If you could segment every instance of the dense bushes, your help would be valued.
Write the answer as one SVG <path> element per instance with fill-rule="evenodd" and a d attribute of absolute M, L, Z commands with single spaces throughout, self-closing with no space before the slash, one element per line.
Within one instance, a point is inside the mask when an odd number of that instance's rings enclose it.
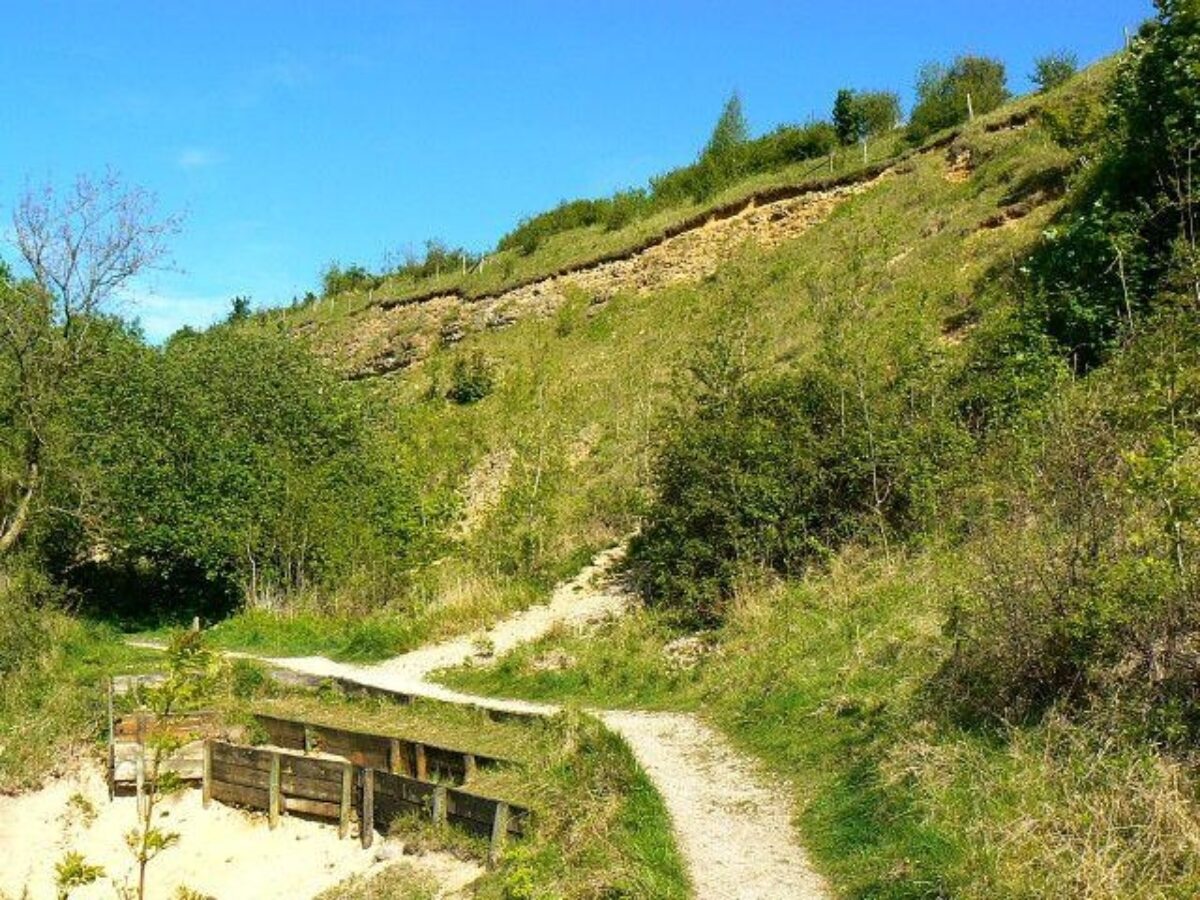
<path fill-rule="evenodd" d="M 72 459 L 64 461 L 40 535 L 51 568 L 85 591 L 100 611 L 136 617 L 209 602 L 210 615 L 242 598 L 253 604 L 272 605 L 287 595 L 329 592 L 354 575 L 363 602 L 385 598 L 418 535 L 415 494 L 384 460 L 365 433 L 360 414 L 333 376 L 284 336 L 222 326 L 207 333 L 178 335 L 159 352 L 129 336 L 115 337 L 84 379 L 72 386 L 67 427 L 74 436 Z"/>
<path fill-rule="evenodd" d="M 1200 533 L 1200 340 L 1187 316 L 1176 314 L 1156 323 L 1108 369 L 1081 384 L 1014 435 L 977 554 L 980 576 L 964 587 L 949 625 L 957 649 L 946 670 L 947 701 L 967 716 L 994 721 L 1021 720 L 1054 704 L 1070 707 L 1117 707 L 1125 721 L 1143 723 L 1158 740 L 1193 740 L 1200 732 L 1199 656 L 1196 651 L 1200 637 Z"/>
<path fill-rule="evenodd" d="M 1047 239 L 1029 261 L 1030 312 L 1039 318 L 1039 324 L 1070 356 L 1081 372 L 1100 363 L 1133 328 L 1136 319 L 1164 301 L 1200 304 L 1200 265 L 1191 172 L 1200 130 L 1200 9 L 1188 0 L 1161 0 L 1158 21 L 1144 28 L 1116 74 L 1105 128 L 1088 129 L 1094 144 L 1078 148 L 1088 165 L 1070 213 L 1047 234 Z"/>
<path fill-rule="evenodd" d="M 977 115 L 993 111 L 1009 98 L 1004 65 L 996 59 L 974 56 L 961 56 L 949 67 L 935 63 L 925 66 L 917 77 L 917 100 L 911 114 L 908 128 L 910 140 L 918 144 L 934 133 L 966 121 L 971 110 Z"/>
<path fill-rule="evenodd" d="M 946 407 L 937 400 L 938 379 L 928 359 L 915 355 L 882 381 L 868 381 L 830 356 L 789 375 L 750 378 L 720 341 L 692 370 L 700 386 L 697 402 L 667 422 L 653 472 L 654 494 L 642 532 L 632 546 L 633 569 L 645 596 L 690 622 L 718 622 L 741 574 L 761 567 L 794 576 L 856 537 L 875 537 L 885 544 L 928 519 L 939 468 L 957 451 L 958 440 Z"/>

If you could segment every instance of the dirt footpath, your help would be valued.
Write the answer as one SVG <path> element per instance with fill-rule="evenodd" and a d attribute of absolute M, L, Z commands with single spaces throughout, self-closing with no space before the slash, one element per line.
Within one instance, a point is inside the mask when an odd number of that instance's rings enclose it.
<path fill-rule="evenodd" d="M 697 897 L 701 900 L 816 900 L 830 896 L 822 880 L 811 868 L 790 821 L 788 792 L 773 787 L 752 760 L 737 751 L 724 737 L 691 714 L 591 710 L 625 739 L 664 800 Z M 451 690 L 428 680 L 432 672 L 481 658 L 480 647 L 488 647 L 497 657 L 523 643 L 536 640 L 560 625 L 579 627 L 623 612 L 632 600 L 610 574 L 623 555 L 621 547 L 601 553 L 580 575 L 556 588 L 549 603 L 532 607 L 485 631 L 414 651 L 376 665 L 361 666 L 337 663 L 322 657 L 270 659 L 276 666 L 321 677 L 336 676 L 369 685 L 458 704 L 543 715 L 556 713 L 554 705 L 476 696 Z"/>

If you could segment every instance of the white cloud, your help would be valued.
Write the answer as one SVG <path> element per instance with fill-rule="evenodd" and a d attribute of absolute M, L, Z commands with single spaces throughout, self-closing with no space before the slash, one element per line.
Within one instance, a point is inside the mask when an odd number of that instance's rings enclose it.
<path fill-rule="evenodd" d="M 192 146 L 182 149 L 175 160 L 178 167 L 187 171 L 211 167 L 224 162 L 226 158 L 223 154 L 208 148 Z"/>

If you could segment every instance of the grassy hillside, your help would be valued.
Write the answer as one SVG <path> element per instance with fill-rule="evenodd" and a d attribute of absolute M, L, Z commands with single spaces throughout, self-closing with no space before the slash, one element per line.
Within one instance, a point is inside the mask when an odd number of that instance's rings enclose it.
<path fill-rule="evenodd" d="M 696 709 L 706 713 L 792 786 L 796 823 L 824 870 L 847 897 L 1192 896 L 1198 886 L 1195 778 L 1188 756 L 1068 700 L 984 723 L 954 711 L 946 692 L 973 690 L 955 669 L 960 646 L 980 638 L 956 618 L 991 581 L 1004 557 L 1040 564 L 1005 517 L 1051 473 L 1069 472 L 1080 417 L 1122 409 L 1153 388 L 1139 378 L 1167 364 L 1149 348 L 1174 339 L 1170 326 L 1127 348 L 1128 360 L 1085 375 L 1067 359 L 1020 374 L 1024 350 L 1010 343 L 998 375 L 985 354 L 1024 313 L 1031 259 L 1044 249 L 1093 175 L 1079 160 L 1101 113 L 1112 64 L 1091 70 L 1049 95 L 1007 107 L 899 163 L 872 188 L 845 201 L 803 236 L 769 252 L 748 243 L 711 277 L 648 294 L 626 293 L 598 303 L 581 291 L 543 313 L 444 343 L 407 371 L 359 384 L 389 414 L 379 425 L 446 516 L 445 550 L 422 577 L 442 619 L 460 608 L 485 616 L 472 597 L 546 584 L 576 567 L 589 552 L 634 532 L 651 508 L 666 409 L 690 409 L 696 388 L 686 371 L 717 341 L 752 378 L 795 372 L 835 357 L 849 384 L 889 385 L 899 371 L 916 371 L 942 394 L 913 394 L 910 402 L 937 404 L 969 421 L 948 469 L 921 475 L 933 485 L 915 531 L 889 541 L 861 533 L 788 580 L 746 570 L 719 625 L 680 645 L 677 616 L 651 609 L 596 639 L 558 635 L 491 668 L 455 673 L 451 680 L 469 688 L 586 703 Z M 461 282 L 465 292 L 478 294 L 640 241 L 645 232 L 594 233 L 563 233 L 510 271 Z M 285 323 L 328 347 L 365 320 L 364 298 L 351 296 L 299 313 Z M 495 383 L 489 394 L 468 405 L 447 400 L 458 360 L 483 359 Z M 1138 425 L 1115 430 L 1112 446 L 1140 453 Z M 430 328 L 416 304 L 392 314 Z M 1024 652 L 996 631 L 997 652 Z M 986 426 L 970 418 L 986 407 Z"/>

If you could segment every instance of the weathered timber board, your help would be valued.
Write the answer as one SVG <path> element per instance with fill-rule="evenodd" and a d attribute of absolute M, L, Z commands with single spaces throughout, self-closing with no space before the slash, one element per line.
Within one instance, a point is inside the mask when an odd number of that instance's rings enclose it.
<path fill-rule="evenodd" d="M 397 814 L 413 810 L 432 811 L 433 796 L 438 787 L 406 776 L 382 772 L 374 772 L 375 822 L 382 829 L 386 829 Z M 453 788 L 445 788 L 447 804 L 446 811 L 448 821 L 476 833 L 490 835 L 497 808 L 501 801 Z M 507 833 L 518 836 L 524 833 L 530 815 L 525 808 L 508 804 L 510 811 Z"/>
<path fill-rule="evenodd" d="M 280 790 L 284 797 L 291 797 L 332 802 L 336 805 L 341 800 L 341 783 L 340 776 L 337 781 L 309 779 L 282 772 L 280 778 Z M 231 764 L 214 760 L 212 767 L 212 777 L 214 781 L 268 790 L 270 782 L 270 772 Z"/>

